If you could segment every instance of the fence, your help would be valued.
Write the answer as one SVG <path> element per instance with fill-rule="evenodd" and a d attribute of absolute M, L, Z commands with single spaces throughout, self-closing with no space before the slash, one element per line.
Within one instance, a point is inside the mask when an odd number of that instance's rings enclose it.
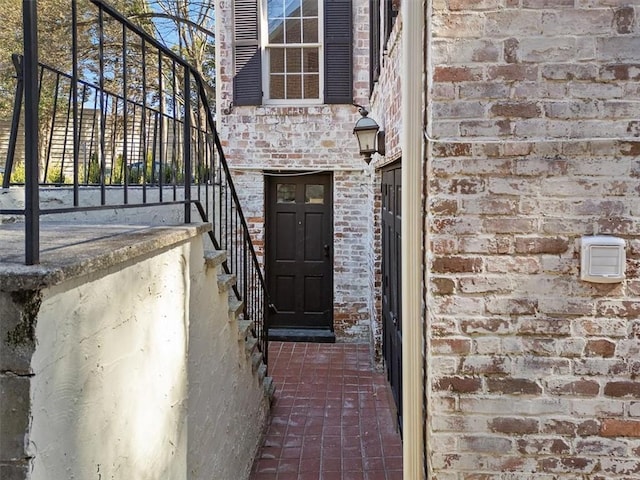
<path fill-rule="evenodd" d="M 237 276 L 236 297 L 244 302 L 244 317 L 251 321 L 266 361 L 266 332 L 264 326 L 269 301 L 262 273 L 216 129 L 206 86 L 200 74 L 187 62 L 155 39 L 143 28 L 132 23 L 111 6 L 99 0 L 71 1 L 68 28 L 70 34 L 69 56 L 54 66 L 38 59 L 39 33 L 37 29 L 37 2 L 25 0 L 23 4 L 24 55 L 14 55 L 17 83 L 2 188 L 23 184 L 25 189 L 25 209 L 0 209 L 0 215 L 23 215 L 25 220 L 25 264 L 39 264 L 39 229 L 41 216 L 100 209 L 120 209 L 184 205 L 184 222 L 191 222 L 192 210 L 214 225 L 210 235 L 214 248 L 227 251 L 226 272 Z M 45 184 L 73 190 L 72 205 L 43 209 L 39 203 L 39 188 Z M 88 187 L 99 190 L 100 204 L 86 204 L 80 192 Z M 24 132 L 24 160 L 16 156 L 19 132 Z"/>

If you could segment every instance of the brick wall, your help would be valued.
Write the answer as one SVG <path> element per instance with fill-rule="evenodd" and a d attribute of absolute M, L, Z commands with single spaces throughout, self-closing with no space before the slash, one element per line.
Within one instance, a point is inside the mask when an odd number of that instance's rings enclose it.
<path fill-rule="evenodd" d="M 431 478 L 440 480 L 493 479 L 640 479 L 640 359 L 640 207 L 640 166 L 637 121 L 640 105 L 636 66 L 640 59 L 640 32 L 637 7 L 606 1 L 489 0 L 480 2 L 435 1 L 430 18 L 432 37 L 428 48 L 428 160 L 425 166 L 427 249 L 428 417 L 428 461 Z M 579 237 L 594 234 L 614 234 L 627 240 L 627 281 L 614 284 L 594 284 L 580 281 Z"/>
<path fill-rule="evenodd" d="M 399 74 L 401 66 L 401 40 L 402 24 L 401 19 L 397 18 L 386 42 L 386 48 L 382 51 L 381 73 L 372 91 L 370 101 L 371 111 L 370 115 L 380 126 L 381 130 L 385 131 L 385 156 L 374 155 L 372 161 L 375 171 L 373 194 L 373 207 L 372 228 L 374 234 L 371 246 L 373 271 L 372 284 L 375 294 L 375 301 L 371 304 L 373 342 L 376 361 L 382 362 L 382 280 L 381 276 L 382 260 L 382 247 L 381 214 L 382 210 L 381 173 L 380 169 L 399 160 L 401 156 L 400 136 L 401 128 L 401 91 Z"/>
<path fill-rule="evenodd" d="M 352 132 L 359 115 L 355 107 L 348 105 L 230 107 L 233 96 L 233 54 L 232 50 L 233 18 L 231 0 L 219 0 L 216 13 L 217 17 L 218 114 L 218 125 L 227 159 L 232 166 L 234 178 L 240 185 L 238 191 L 252 230 L 261 249 L 264 241 L 264 181 L 262 177 L 265 170 L 278 170 L 290 172 L 333 171 L 334 215 L 334 315 L 337 337 L 342 340 L 368 339 L 370 318 L 368 311 L 373 299 L 370 281 L 371 267 L 370 247 L 372 238 L 370 205 L 372 201 L 371 174 L 358 152 L 356 140 Z M 366 105 L 369 91 L 368 72 L 368 0 L 353 0 L 353 20 L 354 102 Z"/>
<path fill-rule="evenodd" d="M 637 206 L 639 160 L 633 154 L 640 144 L 604 141 L 503 144 L 433 144 L 429 180 L 430 196 L 428 216 L 430 233 L 428 310 L 430 387 L 431 467 L 439 478 L 474 478 L 471 472 L 486 472 L 486 478 L 514 478 L 498 473 L 503 470 L 565 479 L 588 473 L 590 478 L 623 478 L 640 472 L 640 463 L 635 460 L 640 437 L 640 384 L 635 379 L 639 367 L 640 267 L 640 211 Z M 579 281 L 579 237 L 595 233 L 616 234 L 628 240 L 627 281 L 619 284 L 595 284 Z M 452 470 L 460 472 L 461 477 L 448 476 Z"/>

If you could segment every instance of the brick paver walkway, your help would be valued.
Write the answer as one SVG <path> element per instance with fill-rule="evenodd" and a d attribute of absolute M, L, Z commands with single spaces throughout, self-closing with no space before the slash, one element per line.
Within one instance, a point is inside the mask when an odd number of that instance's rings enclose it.
<path fill-rule="evenodd" d="M 393 401 L 384 375 L 373 371 L 369 347 L 363 344 L 330 344 L 271 342 L 269 348 L 270 375 L 274 378 L 276 390 L 271 419 L 264 443 L 253 466 L 251 480 L 402 480 L 402 448 L 392 409 Z"/>

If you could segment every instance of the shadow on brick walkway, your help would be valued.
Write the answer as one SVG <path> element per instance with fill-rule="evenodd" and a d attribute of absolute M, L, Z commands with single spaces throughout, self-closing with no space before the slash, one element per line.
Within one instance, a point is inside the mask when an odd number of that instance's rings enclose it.
<path fill-rule="evenodd" d="M 262 447 L 253 466 L 250 480 L 402 480 L 402 448 L 394 417 L 393 401 L 384 375 L 373 371 L 369 346 L 364 344 L 328 344 L 271 342 L 269 348 L 270 375 L 274 378 L 276 389 L 270 424 Z"/>

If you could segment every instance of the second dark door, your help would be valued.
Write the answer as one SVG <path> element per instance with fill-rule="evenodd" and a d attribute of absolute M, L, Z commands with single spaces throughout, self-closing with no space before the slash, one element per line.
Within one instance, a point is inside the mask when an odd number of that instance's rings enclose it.
<path fill-rule="evenodd" d="M 382 299 L 383 321 L 383 350 L 387 373 L 394 399 L 396 403 L 400 428 L 402 427 L 402 322 L 401 299 L 401 172 L 401 165 L 397 163 L 382 170 Z"/>
<path fill-rule="evenodd" d="M 332 194 L 331 190 L 332 178 L 330 174 L 267 176 L 266 263 L 268 288 L 277 311 L 269 315 L 269 334 L 270 338 L 290 337 L 308 340 L 314 339 L 330 341 L 334 338 L 333 327 Z"/>

